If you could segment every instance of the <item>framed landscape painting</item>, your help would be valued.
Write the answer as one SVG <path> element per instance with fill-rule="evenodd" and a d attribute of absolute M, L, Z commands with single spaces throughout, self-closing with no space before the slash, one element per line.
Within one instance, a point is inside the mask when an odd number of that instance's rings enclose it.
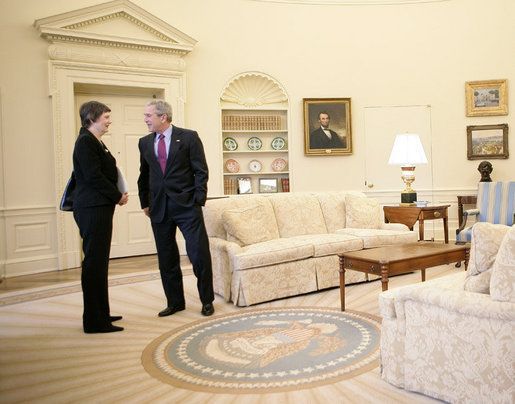
<path fill-rule="evenodd" d="M 469 160 L 484 159 L 506 159 L 509 157 L 508 142 L 508 124 L 501 124 L 497 125 L 489 125 L 467 126 L 467 157 Z"/>
<path fill-rule="evenodd" d="M 305 155 L 341 155 L 352 154 L 351 110 L 351 98 L 303 98 L 304 119 Z"/>
<path fill-rule="evenodd" d="M 466 116 L 493 116 L 508 115 L 508 103 L 507 80 L 488 80 L 486 81 L 476 81 L 466 82 L 465 86 L 466 96 Z"/>

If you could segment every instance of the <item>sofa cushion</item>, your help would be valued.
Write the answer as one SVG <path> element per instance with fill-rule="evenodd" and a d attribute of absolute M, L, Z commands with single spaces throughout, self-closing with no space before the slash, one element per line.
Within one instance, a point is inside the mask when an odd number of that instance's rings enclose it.
<path fill-rule="evenodd" d="M 381 211 L 380 206 L 377 200 L 372 198 L 365 198 L 353 195 L 346 195 L 346 228 L 373 229 L 379 229 L 381 226 Z"/>
<path fill-rule="evenodd" d="M 493 266 L 490 283 L 490 293 L 492 300 L 511 302 L 515 303 L 515 228 L 513 225 L 503 239 Z"/>
<path fill-rule="evenodd" d="M 251 245 L 244 247 L 235 255 L 230 257 L 235 271 L 277 264 L 286 262 L 295 261 L 311 257 L 313 257 L 314 251 L 313 245 L 302 240 L 285 239 L 281 238 Z"/>
<path fill-rule="evenodd" d="M 367 197 L 363 193 L 356 191 L 345 192 L 342 191 L 338 192 L 324 192 L 314 193 L 320 204 L 324 218 L 328 233 L 334 233 L 335 231 L 346 227 L 346 210 L 345 201 L 346 195 L 350 194 L 362 197 Z"/>
<path fill-rule="evenodd" d="M 207 233 L 209 237 L 215 237 L 227 240 L 227 234 L 223 224 L 222 214 L 225 210 L 236 209 L 240 209 L 249 207 L 253 207 L 257 205 L 262 206 L 266 212 L 267 217 L 274 217 L 274 212 L 268 198 L 258 195 L 242 195 L 238 196 L 213 199 L 208 200 L 203 208 L 203 215 Z"/>
<path fill-rule="evenodd" d="M 227 233 L 227 240 L 235 242 L 241 246 L 245 246 L 278 238 L 278 232 L 275 217 L 268 215 L 264 207 L 260 205 L 256 205 L 243 208 L 225 210 L 222 214 L 223 225 Z"/>
<path fill-rule="evenodd" d="M 363 241 L 364 248 L 373 248 L 388 245 L 409 243 L 418 242 L 418 237 L 416 233 L 412 231 L 406 230 L 369 229 L 344 228 L 337 230 L 337 234 L 350 235 L 361 238 Z"/>
<path fill-rule="evenodd" d="M 318 234 L 327 233 L 327 230 L 321 208 L 317 198 L 311 194 L 305 193 L 298 193 L 292 194 L 286 193 L 283 195 L 278 195 L 270 196 L 269 198 L 274 210 L 279 233 L 281 238 L 285 238 L 307 234 Z"/>
<path fill-rule="evenodd" d="M 506 233 L 511 227 L 498 224 L 493 224 L 486 222 L 478 222 L 472 228 L 472 235 L 469 264 L 468 266 L 467 277 L 464 284 L 464 289 L 471 292 L 482 293 L 489 293 L 491 271 L 501 243 Z"/>
<path fill-rule="evenodd" d="M 290 240 L 308 243 L 313 245 L 314 249 L 314 257 L 320 257 L 329 255 L 333 255 L 350 251 L 355 251 L 363 249 L 363 241 L 359 238 L 351 235 L 337 234 L 328 234 L 306 235 L 291 237 Z"/>

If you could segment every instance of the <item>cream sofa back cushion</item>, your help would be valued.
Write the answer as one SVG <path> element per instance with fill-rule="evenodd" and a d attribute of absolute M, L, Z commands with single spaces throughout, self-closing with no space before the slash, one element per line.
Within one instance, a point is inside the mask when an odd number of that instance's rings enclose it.
<path fill-rule="evenodd" d="M 222 213 L 222 218 L 224 227 L 227 233 L 227 240 L 231 241 L 243 246 L 254 244 L 279 238 L 276 221 L 274 216 L 267 215 L 265 208 L 261 205 L 255 205 L 237 209 L 233 209 L 227 210 Z"/>
<path fill-rule="evenodd" d="M 490 284 L 491 270 L 493 266 L 502 241 L 510 227 L 499 224 L 493 224 L 486 222 L 477 222 L 472 228 L 472 234 L 470 256 L 466 280 L 464 286 L 465 290 L 478 293 L 490 293 Z"/>
<path fill-rule="evenodd" d="M 346 195 L 346 227 L 349 228 L 372 229 L 379 229 L 381 226 L 381 209 L 377 200 L 372 198 L 361 197 L 353 195 Z"/>
<path fill-rule="evenodd" d="M 511 302 L 515 303 L 515 228 L 513 225 L 503 239 L 493 266 L 490 283 L 490 293 L 492 300 Z"/>
<path fill-rule="evenodd" d="M 315 196 L 307 193 L 298 193 L 292 194 L 286 193 L 283 195 L 274 195 L 269 197 L 274 210 L 280 237 L 285 238 L 309 234 L 326 234 L 327 230 L 319 201 Z"/>
<path fill-rule="evenodd" d="M 314 194 L 319 201 L 325 221 L 328 233 L 334 233 L 338 230 L 346 228 L 346 214 L 345 199 L 347 195 L 351 194 L 365 198 L 366 195 L 357 191 L 341 191 L 339 192 L 322 192 Z"/>

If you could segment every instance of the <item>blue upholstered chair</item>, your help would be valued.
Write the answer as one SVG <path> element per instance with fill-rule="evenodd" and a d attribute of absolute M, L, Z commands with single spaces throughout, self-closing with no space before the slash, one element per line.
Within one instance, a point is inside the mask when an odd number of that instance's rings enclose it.
<path fill-rule="evenodd" d="M 480 182 L 478 187 L 477 202 L 476 209 L 467 210 L 463 212 L 463 220 L 460 228 L 456 230 L 456 242 L 470 242 L 471 238 L 471 229 L 474 222 L 472 221 L 467 222 L 469 217 L 474 216 L 477 222 L 489 222 L 495 224 L 504 224 L 510 226 L 514 225 L 515 215 L 515 181 L 508 181 L 506 182 Z"/>

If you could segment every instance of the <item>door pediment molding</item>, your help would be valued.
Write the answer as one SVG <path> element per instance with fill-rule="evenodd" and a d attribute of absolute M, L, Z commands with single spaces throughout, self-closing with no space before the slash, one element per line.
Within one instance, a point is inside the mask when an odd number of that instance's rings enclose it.
<path fill-rule="evenodd" d="M 196 40 L 127 0 L 115 0 L 109 2 L 36 20 L 33 24 L 40 33 L 42 37 L 52 43 L 67 43 L 93 45 L 97 47 L 107 46 L 113 48 L 131 49 L 142 51 L 170 53 L 183 56 L 190 52 L 196 44 Z"/>

